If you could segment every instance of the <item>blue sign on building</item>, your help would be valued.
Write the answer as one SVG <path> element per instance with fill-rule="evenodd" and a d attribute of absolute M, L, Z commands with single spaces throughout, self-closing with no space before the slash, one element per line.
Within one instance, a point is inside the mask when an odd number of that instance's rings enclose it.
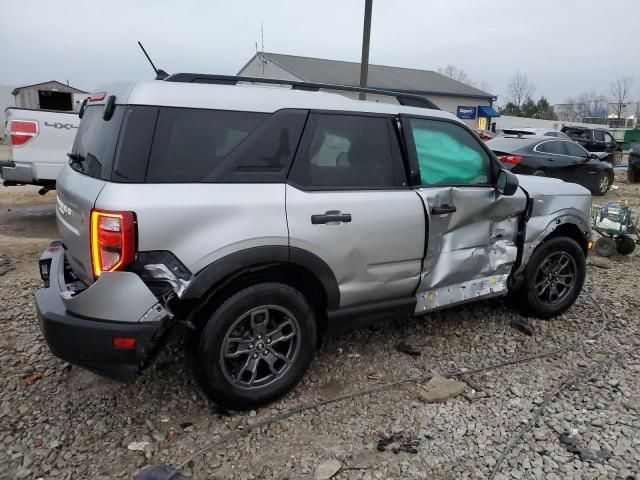
<path fill-rule="evenodd" d="M 457 109 L 457 117 L 461 119 L 472 120 L 476 119 L 477 113 L 477 107 L 465 106 L 458 106 Z"/>

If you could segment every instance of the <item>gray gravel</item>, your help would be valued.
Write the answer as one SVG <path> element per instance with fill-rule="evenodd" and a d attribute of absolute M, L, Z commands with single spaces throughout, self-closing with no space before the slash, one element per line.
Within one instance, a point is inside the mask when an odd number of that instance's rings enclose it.
<path fill-rule="evenodd" d="M 226 414 L 207 402 L 192 381 L 179 351 L 168 351 L 132 386 L 106 380 L 56 359 L 48 351 L 39 332 L 32 300 L 33 291 L 40 286 L 34 262 L 46 241 L 41 222 L 53 222 L 53 213 L 39 215 L 35 221 L 21 204 L 0 212 L 0 252 L 15 268 L 0 278 L 0 478 L 86 479 L 130 478 L 144 466 L 159 464 L 178 465 L 207 442 L 297 405 L 410 376 L 426 375 L 433 370 L 469 369 L 552 349 L 599 330 L 599 313 L 585 295 L 564 317 L 550 322 L 532 320 L 533 336 L 527 336 L 510 325 L 518 315 L 508 301 L 491 301 L 438 313 L 422 319 L 402 319 L 380 326 L 340 335 L 328 342 L 299 386 L 283 400 L 256 412 Z M 591 258 L 588 273 L 588 286 L 610 315 L 606 329 L 598 338 L 562 355 L 466 376 L 470 387 L 463 393 L 440 404 L 420 401 L 418 385 L 410 384 L 324 406 L 257 429 L 193 460 L 182 472 L 193 478 L 290 479 L 314 478 L 320 465 L 342 465 L 334 479 L 441 478 L 488 478 L 510 439 L 526 425 L 545 397 L 566 379 L 640 342 L 639 253 L 627 257 Z M 640 475 L 640 353 L 636 350 L 593 371 L 552 400 L 535 427 L 528 431 L 502 464 L 496 479 L 626 478 Z M 420 442 L 415 453 L 376 450 L 379 438 L 397 433 Z M 620 183 L 620 189 L 609 196 L 625 195 L 631 204 L 640 204 L 640 188 Z M 423 353 L 412 357 L 395 349 L 402 340 Z M 587 460 L 588 452 L 604 452 L 609 459 Z M 579 447 L 569 451 L 562 435 L 573 437 Z"/>

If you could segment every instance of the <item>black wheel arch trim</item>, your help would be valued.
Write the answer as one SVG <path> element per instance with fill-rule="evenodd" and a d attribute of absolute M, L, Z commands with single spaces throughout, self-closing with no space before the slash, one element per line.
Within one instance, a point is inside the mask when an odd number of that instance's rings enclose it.
<path fill-rule="evenodd" d="M 215 261 L 196 274 L 193 280 L 180 299 L 186 300 L 202 298 L 209 291 L 216 286 L 220 286 L 244 273 L 280 264 L 298 266 L 306 269 L 312 273 L 324 288 L 326 296 L 328 309 L 335 309 L 339 307 L 340 301 L 340 293 L 337 280 L 328 264 L 317 255 L 300 248 L 274 245 L 248 248 L 230 254 Z"/>

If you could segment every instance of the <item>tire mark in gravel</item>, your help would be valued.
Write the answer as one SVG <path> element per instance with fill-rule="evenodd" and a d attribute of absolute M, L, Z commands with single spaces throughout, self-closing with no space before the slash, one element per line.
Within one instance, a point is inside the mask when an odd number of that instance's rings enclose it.
<path fill-rule="evenodd" d="M 172 480 L 190 462 L 199 456 L 207 453 L 215 448 L 232 440 L 246 436 L 254 429 L 284 420 L 292 416 L 305 411 L 313 410 L 321 406 L 340 402 L 353 398 L 381 392 L 404 384 L 426 382 L 432 377 L 431 375 L 413 376 L 386 383 L 365 388 L 333 397 L 293 407 L 278 414 L 268 417 L 223 436 L 199 449 L 178 465 L 163 480 Z M 459 377 L 498 369 L 539 359 L 557 356 L 570 350 L 574 350 L 588 340 L 593 340 L 602 334 L 606 327 L 608 318 L 606 312 L 589 291 L 585 288 L 586 295 L 596 307 L 600 316 L 600 325 L 595 332 L 551 350 L 472 369 L 461 369 L 445 371 L 442 375 L 448 377 Z M 494 467 L 490 479 L 494 478 L 505 458 L 527 431 L 531 429 L 544 410 L 558 394 L 566 388 L 578 382 L 578 377 L 574 370 L 572 379 L 566 380 L 546 398 L 544 402 L 536 409 L 533 419 L 527 424 L 528 428 L 524 428 L 512 439 Z M 618 355 L 598 363 L 594 366 L 584 370 L 590 372 L 607 361 L 610 363 L 634 350 L 639 349 L 640 344 L 633 348 L 625 351 Z"/>

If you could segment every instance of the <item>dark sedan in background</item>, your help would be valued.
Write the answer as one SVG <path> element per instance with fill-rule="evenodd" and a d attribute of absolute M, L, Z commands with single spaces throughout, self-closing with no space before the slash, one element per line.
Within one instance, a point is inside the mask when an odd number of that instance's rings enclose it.
<path fill-rule="evenodd" d="M 609 162 L 600 160 L 598 156 L 590 153 L 581 146 L 575 142 L 541 136 L 507 135 L 490 140 L 485 143 L 496 155 L 504 167 L 514 173 L 543 176 L 547 176 L 582 185 L 596 195 L 604 195 L 609 189 L 614 179 L 613 167 Z"/>

